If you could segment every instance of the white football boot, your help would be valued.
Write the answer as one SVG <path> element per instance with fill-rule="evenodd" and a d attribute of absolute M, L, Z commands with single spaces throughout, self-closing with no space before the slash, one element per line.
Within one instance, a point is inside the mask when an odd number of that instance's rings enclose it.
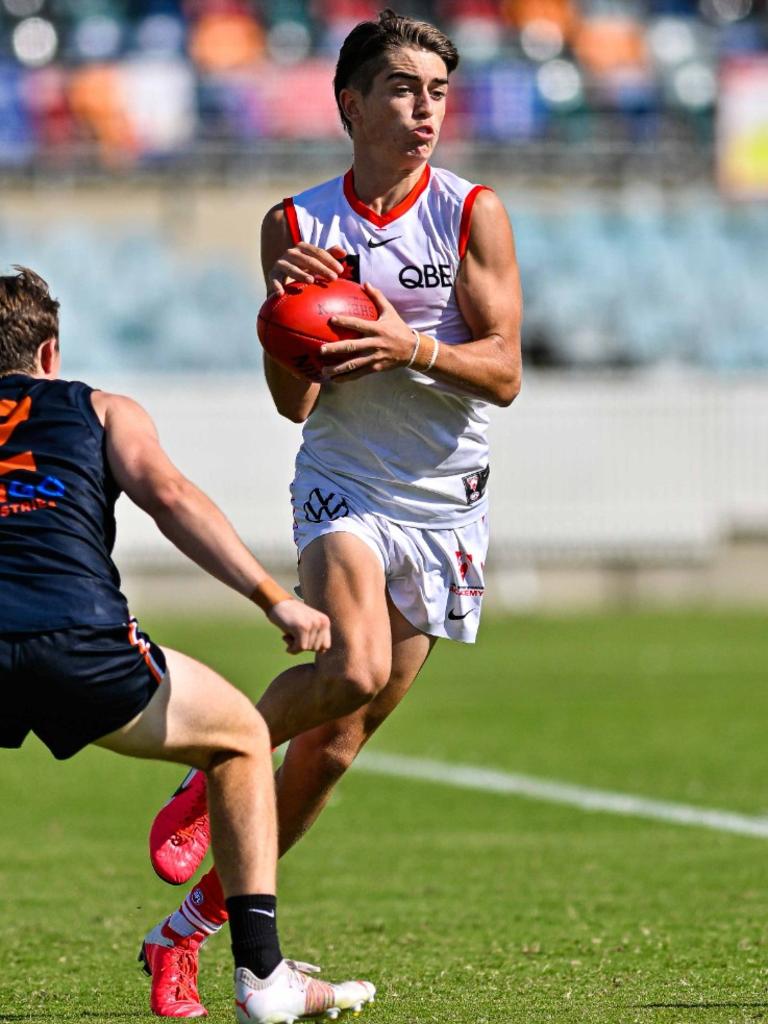
<path fill-rule="evenodd" d="M 358 1014 L 365 1005 L 373 1002 L 376 990 L 372 983 L 365 981 L 348 981 L 338 984 L 333 984 L 308 976 L 320 969 L 311 965 L 284 959 L 266 979 L 259 979 L 247 968 L 237 968 L 235 972 L 235 1010 L 239 1024 L 291 1024 L 299 1018 L 316 1018 L 322 1016 L 334 1021 L 344 1009 Z"/>

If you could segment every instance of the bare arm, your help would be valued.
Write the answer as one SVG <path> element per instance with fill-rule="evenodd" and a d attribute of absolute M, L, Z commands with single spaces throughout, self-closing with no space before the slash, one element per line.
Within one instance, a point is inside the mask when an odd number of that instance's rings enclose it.
<path fill-rule="evenodd" d="M 105 428 L 107 459 L 116 481 L 129 498 L 152 517 L 163 534 L 184 554 L 206 571 L 242 595 L 251 598 L 255 591 L 268 599 L 258 601 L 272 622 L 288 634 L 289 650 L 326 650 L 330 645 L 330 631 L 326 616 L 294 600 L 277 585 L 240 539 L 233 526 L 214 502 L 180 472 L 162 449 L 153 421 L 142 407 L 129 398 L 95 391 L 92 397 L 94 408 Z"/>
<path fill-rule="evenodd" d="M 261 261 L 268 292 L 282 291 L 284 282 L 292 280 L 312 280 L 314 276 L 323 276 L 333 280 L 344 269 L 331 254 L 305 243 L 293 244 L 282 205 L 278 204 L 267 213 L 262 223 L 261 240 Z M 265 353 L 264 362 L 266 380 L 278 412 L 294 422 L 303 422 L 310 414 L 317 400 L 321 385 L 296 378 Z M 339 254 L 344 255 L 343 250 L 338 250 Z"/>
<path fill-rule="evenodd" d="M 505 210 L 494 192 L 484 191 L 478 194 L 473 210 L 468 247 L 456 280 L 457 302 L 474 340 L 460 345 L 440 344 L 436 350 L 430 337 L 422 334 L 413 367 L 497 405 L 509 405 L 519 392 L 521 379 L 520 331 L 522 312 L 522 299 L 512 231 Z M 323 347 L 323 354 L 337 360 L 341 352 L 350 358 L 327 369 L 328 377 L 338 383 L 351 381 L 371 372 L 380 372 L 406 365 L 414 354 L 414 334 L 379 290 L 366 283 L 366 288 L 379 307 L 381 317 L 374 324 L 346 317 L 333 318 L 335 323 L 360 330 L 366 336 L 352 341 L 331 343 Z M 436 352 L 436 357 L 427 371 L 426 366 Z"/>
<path fill-rule="evenodd" d="M 457 301 L 474 341 L 465 345 L 440 347 L 437 360 L 431 375 L 438 379 L 464 386 L 497 405 L 509 405 L 519 393 L 522 373 L 521 347 L 522 297 L 512 229 L 504 207 L 495 193 L 486 190 L 478 194 L 473 209 L 468 247 L 456 280 Z"/>

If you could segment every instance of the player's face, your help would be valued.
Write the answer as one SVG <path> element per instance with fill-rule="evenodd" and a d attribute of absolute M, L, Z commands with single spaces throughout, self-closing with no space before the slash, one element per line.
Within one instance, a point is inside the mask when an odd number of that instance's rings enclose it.
<path fill-rule="evenodd" d="M 448 85 L 448 73 L 444 62 L 436 53 L 404 47 L 390 54 L 386 65 L 376 76 L 368 93 L 364 95 L 354 90 L 349 90 L 351 105 L 347 108 L 352 120 L 354 144 L 374 147 L 379 151 L 391 151 L 393 157 L 415 166 L 429 159 L 437 142 L 445 114 Z"/>

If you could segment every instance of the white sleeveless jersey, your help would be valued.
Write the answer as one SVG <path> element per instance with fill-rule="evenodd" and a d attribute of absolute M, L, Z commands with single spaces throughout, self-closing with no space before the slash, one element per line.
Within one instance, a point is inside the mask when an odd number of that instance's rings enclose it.
<path fill-rule="evenodd" d="M 488 477 L 488 403 L 413 370 L 403 368 L 369 375 L 349 384 L 322 384 L 317 404 L 305 424 L 297 464 L 297 472 L 315 471 L 331 478 L 356 505 L 402 524 L 445 529 L 475 520 L 487 512 L 485 488 Z M 481 189 L 445 170 L 426 166 L 420 181 L 401 203 L 383 216 L 366 207 L 355 194 L 352 172 L 306 191 L 284 202 L 285 215 L 294 241 L 303 240 L 325 249 L 338 244 L 348 252 L 349 277 L 378 286 L 407 324 L 452 346 L 472 339 L 456 302 L 455 279 L 468 242 L 472 205 Z"/>

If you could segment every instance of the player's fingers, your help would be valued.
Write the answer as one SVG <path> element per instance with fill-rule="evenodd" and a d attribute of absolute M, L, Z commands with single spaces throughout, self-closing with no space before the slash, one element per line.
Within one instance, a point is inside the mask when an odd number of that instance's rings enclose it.
<path fill-rule="evenodd" d="M 289 274 L 298 271 L 312 280 L 316 277 L 321 277 L 328 280 L 335 280 L 339 275 L 336 269 L 327 265 L 319 260 L 301 253 L 293 254 L 287 254 L 278 261 L 277 266 L 286 269 Z"/>
<path fill-rule="evenodd" d="M 304 638 L 305 650 L 314 652 L 318 650 L 319 629 L 321 624 L 319 618 L 320 614 L 311 609 L 312 614 L 308 619 L 304 632 Z"/>
<path fill-rule="evenodd" d="M 366 343 L 366 339 L 357 339 L 349 341 L 331 342 L 323 345 L 319 351 L 319 354 L 322 360 L 331 364 L 344 358 L 353 358 L 369 351 L 370 347 L 370 342 Z"/>
<path fill-rule="evenodd" d="M 311 649 L 316 652 L 322 652 L 329 649 L 330 643 L 330 620 L 327 615 L 314 609 L 311 609 L 312 613 L 311 626 Z"/>
<path fill-rule="evenodd" d="M 282 634 L 282 638 L 285 644 L 286 651 L 289 653 L 295 653 L 292 651 L 292 647 L 294 640 L 293 636 L 289 633 Z"/>
<path fill-rule="evenodd" d="M 336 342 L 329 342 L 324 344 L 318 352 L 321 356 L 333 359 L 339 359 L 344 356 L 350 356 L 366 352 L 370 347 L 370 340 L 362 338 L 347 339 Z"/>
<path fill-rule="evenodd" d="M 332 250 L 323 249 L 305 242 L 300 242 L 296 247 L 290 250 L 284 255 L 288 257 L 294 257 L 299 254 L 323 267 L 326 267 L 337 275 L 343 273 L 344 269 L 344 265 L 340 260 L 335 257 Z M 339 247 L 335 247 L 338 252 L 342 257 L 346 254 L 344 250 Z"/>
<path fill-rule="evenodd" d="M 343 259 L 347 254 L 346 250 L 342 246 L 338 245 L 333 245 L 326 251 L 333 256 L 339 259 Z"/>
<path fill-rule="evenodd" d="M 382 291 L 369 282 L 364 282 L 363 288 L 373 300 L 378 310 L 380 316 L 390 309 L 393 308 Z"/>
<path fill-rule="evenodd" d="M 297 630 L 291 635 L 289 644 L 287 648 L 288 653 L 293 654 L 301 653 L 307 650 L 302 631 Z"/>
<path fill-rule="evenodd" d="M 323 379 L 327 381 L 332 381 L 335 383 L 344 383 L 358 379 L 370 373 L 371 369 L 371 361 L 360 362 L 351 361 L 334 367 L 330 367 L 324 372 Z"/>
<path fill-rule="evenodd" d="M 280 280 L 284 283 L 288 283 L 290 279 L 310 283 L 314 280 L 314 275 L 309 271 L 284 259 L 281 259 L 276 262 L 273 269 L 272 276 L 273 280 Z"/>
<path fill-rule="evenodd" d="M 330 322 L 333 326 L 354 330 L 366 335 L 377 333 L 377 321 L 367 320 L 354 317 L 339 315 L 330 318 Z"/>
<path fill-rule="evenodd" d="M 282 636 L 283 641 L 284 641 L 287 653 L 299 653 L 296 651 L 292 650 L 294 639 L 289 633 L 284 633 Z"/>
<path fill-rule="evenodd" d="M 331 634 L 331 627 L 330 620 L 324 616 L 324 621 L 320 629 L 317 650 L 320 654 L 330 650 L 332 641 Z"/>

